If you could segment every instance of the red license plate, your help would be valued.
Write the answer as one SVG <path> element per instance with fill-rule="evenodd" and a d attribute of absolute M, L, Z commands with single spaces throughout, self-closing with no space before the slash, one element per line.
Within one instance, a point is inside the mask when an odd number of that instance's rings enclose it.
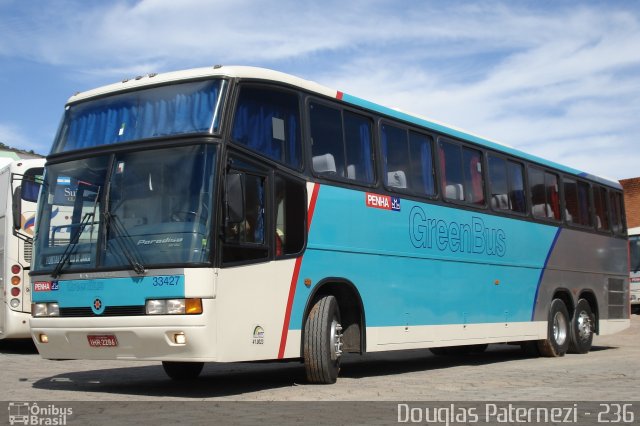
<path fill-rule="evenodd" d="M 118 345 L 117 339 L 116 339 L 115 335 L 89 335 L 87 336 L 90 347 L 114 347 Z"/>

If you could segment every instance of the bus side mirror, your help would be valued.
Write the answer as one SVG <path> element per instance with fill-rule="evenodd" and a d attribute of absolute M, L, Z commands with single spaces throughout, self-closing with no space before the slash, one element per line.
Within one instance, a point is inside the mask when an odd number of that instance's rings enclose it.
<path fill-rule="evenodd" d="M 12 203 L 13 225 L 14 229 L 16 230 L 20 229 L 22 225 L 21 222 L 21 191 L 22 187 L 18 185 L 15 189 L 13 193 Z"/>
<path fill-rule="evenodd" d="M 245 217 L 245 190 L 244 174 L 234 172 L 227 174 L 225 190 L 226 210 L 226 223 L 230 224 L 241 223 Z"/>

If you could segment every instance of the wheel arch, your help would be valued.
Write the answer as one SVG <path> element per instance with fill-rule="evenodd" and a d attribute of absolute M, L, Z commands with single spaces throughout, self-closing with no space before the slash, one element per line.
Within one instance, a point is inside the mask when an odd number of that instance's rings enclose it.
<path fill-rule="evenodd" d="M 365 312 L 364 307 L 360 293 L 354 283 L 347 279 L 339 277 L 327 277 L 322 280 L 315 286 L 306 303 L 302 320 L 301 329 L 302 331 L 301 346 L 304 341 L 305 326 L 304 325 L 309 312 L 316 302 L 321 298 L 328 295 L 332 295 L 336 298 L 340 312 L 341 322 L 343 329 L 343 339 L 344 343 L 343 350 L 346 352 L 353 352 L 362 354 L 366 352 Z"/>
<path fill-rule="evenodd" d="M 560 287 L 554 290 L 553 296 L 551 300 L 558 299 L 562 300 L 566 307 L 569 314 L 569 319 L 573 318 L 573 314 L 575 309 L 575 304 L 571 292 L 568 288 Z"/>

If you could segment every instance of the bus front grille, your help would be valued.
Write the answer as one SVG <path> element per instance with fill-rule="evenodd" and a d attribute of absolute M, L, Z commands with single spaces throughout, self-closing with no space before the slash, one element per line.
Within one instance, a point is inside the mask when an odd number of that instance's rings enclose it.
<path fill-rule="evenodd" d="M 144 305 L 137 305 L 133 306 L 120 306 L 106 307 L 103 313 L 99 314 L 95 314 L 91 308 L 87 307 L 82 307 L 60 308 L 60 317 L 90 317 L 113 316 L 140 316 L 146 314 Z"/>

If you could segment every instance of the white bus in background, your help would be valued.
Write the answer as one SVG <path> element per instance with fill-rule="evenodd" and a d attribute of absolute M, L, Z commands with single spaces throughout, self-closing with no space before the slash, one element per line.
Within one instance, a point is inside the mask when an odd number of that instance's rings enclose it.
<path fill-rule="evenodd" d="M 640 227 L 628 228 L 630 263 L 630 283 L 631 305 L 632 312 L 640 313 Z"/>
<path fill-rule="evenodd" d="M 31 309 L 31 298 L 29 272 L 32 254 L 32 241 L 35 222 L 36 205 L 45 163 L 45 159 L 31 159 L 17 160 L 1 159 L 5 162 L 0 164 L 0 339 L 15 338 L 29 338 L 29 320 Z"/>

